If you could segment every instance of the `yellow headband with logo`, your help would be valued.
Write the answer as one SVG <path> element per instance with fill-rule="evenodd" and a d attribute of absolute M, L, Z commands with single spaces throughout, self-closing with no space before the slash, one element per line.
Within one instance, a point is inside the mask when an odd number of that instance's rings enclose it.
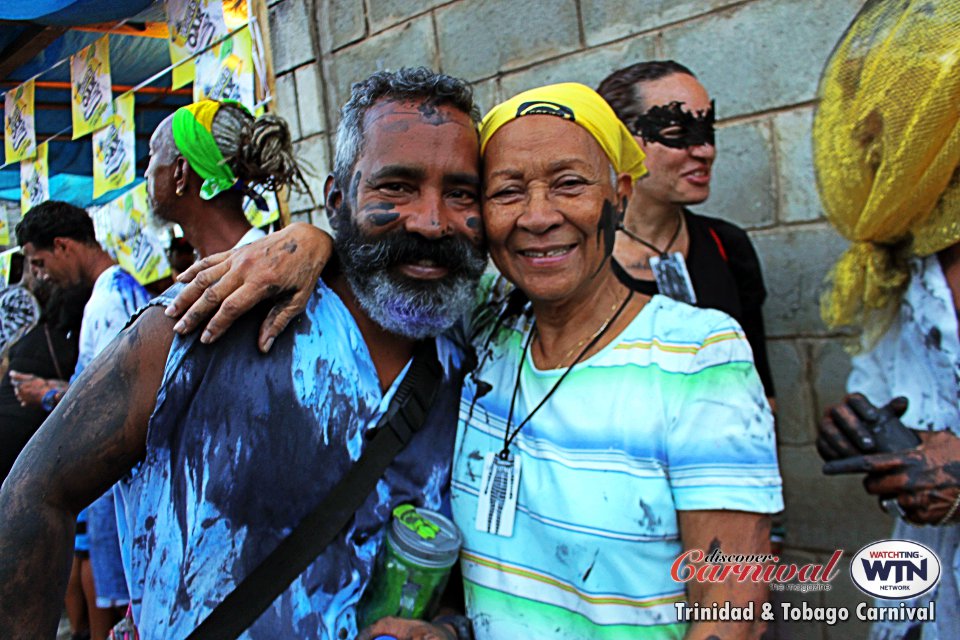
<path fill-rule="evenodd" d="M 579 125 L 589 132 L 603 149 L 617 173 L 629 173 L 635 180 L 648 172 L 644 164 L 645 156 L 633 136 L 602 97 L 587 86 L 577 83 L 560 83 L 532 89 L 521 93 L 491 109 L 484 118 L 480 126 L 481 154 L 485 152 L 486 144 L 501 127 L 517 118 L 528 115 L 543 114 L 557 116 Z"/>

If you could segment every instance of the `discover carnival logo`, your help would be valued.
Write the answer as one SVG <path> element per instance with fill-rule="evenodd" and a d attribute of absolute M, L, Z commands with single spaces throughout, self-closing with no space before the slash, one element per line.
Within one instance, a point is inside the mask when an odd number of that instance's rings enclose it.
<path fill-rule="evenodd" d="M 825 563 L 781 564 L 779 556 L 771 554 L 725 554 L 717 547 L 705 552 L 698 549 L 687 550 L 678 556 L 671 567 L 671 577 L 678 583 L 697 582 L 701 583 L 738 582 L 767 583 L 772 591 L 827 591 L 839 572 L 838 565 L 844 552 L 837 549 Z M 862 602 L 853 609 L 848 607 L 813 606 L 803 601 L 799 605 L 789 602 L 762 602 L 736 606 L 729 601 L 707 604 L 680 602 L 675 603 L 678 622 L 778 620 L 801 623 L 820 622 L 830 626 L 849 620 L 854 616 L 861 621 L 936 621 L 936 601 L 915 607 L 906 603 L 879 605 Z M 941 571 L 940 560 L 933 551 L 921 544 L 905 540 L 881 540 L 865 546 L 854 555 L 850 564 L 850 576 L 855 585 L 867 595 L 890 600 L 913 598 L 929 591 L 939 582 Z"/>
<path fill-rule="evenodd" d="M 865 594 L 883 599 L 903 599 L 914 598 L 927 592 L 938 583 L 941 573 L 941 566 L 939 558 L 932 550 L 921 544 L 912 541 L 895 539 L 877 541 L 862 548 L 853 557 L 850 564 L 850 575 L 853 582 Z"/>

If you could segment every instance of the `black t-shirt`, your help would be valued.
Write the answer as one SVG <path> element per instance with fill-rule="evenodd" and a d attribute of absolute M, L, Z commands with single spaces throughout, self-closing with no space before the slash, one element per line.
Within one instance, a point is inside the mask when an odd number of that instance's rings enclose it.
<path fill-rule="evenodd" d="M 78 332 L 74 331 L 72 335 L 41 322 L 25 334 L 9 350 L 10 365 L 8 369 L 49 379 L 58 378 L 58 373 L 51 354 L 44 328 L 48 328 L 52 346 L 62 373 L 67 379 L 72 374 L 78 357 Z M 41 407 L 21 407 L 16 397 L 7 371 L 0 382 L 0 483 L 5 478 L 19 453 L 48 415 Z"/>
<path fill-rule="evenodd" d="M 684 214 L 690 238 L 686 264 L 697 299 L 696 307 L 719 309 L 734 318 L 742 327 L 754 353 L 755 364 L 768 397 L 774 397 L 774 387 L 766 349 L 762 307 L 766 294 L 758 257 L 746 232 L 727 221 L 692 213 L 684 208 Z M 617 262 L 613 261 L 614 271 L 621 282 L 635 291 L 648 295 L 657 293 L 656 282 L 636 279 L 627 273 Z"/>

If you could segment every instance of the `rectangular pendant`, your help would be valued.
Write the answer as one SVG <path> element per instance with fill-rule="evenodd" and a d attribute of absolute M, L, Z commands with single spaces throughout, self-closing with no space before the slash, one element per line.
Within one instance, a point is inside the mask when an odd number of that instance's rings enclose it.
<path fill-rule="evenodd" d="M 517 507 L 521 462 L 519 453 L 511 453 L 505 460 L 496 453 L 485 453 L 475 525 L 477 530 L 504 537 L 512 536 Z"/>
<path fill-rule="evenodd" d="M 660 293 L 677 300 L 692 305 L 696 304 L 696 297 L 688 271 L 682 254 L 677 251 L 664 258 L 655 256 L 649 259 L 649 263 L 652 270 Z"/>

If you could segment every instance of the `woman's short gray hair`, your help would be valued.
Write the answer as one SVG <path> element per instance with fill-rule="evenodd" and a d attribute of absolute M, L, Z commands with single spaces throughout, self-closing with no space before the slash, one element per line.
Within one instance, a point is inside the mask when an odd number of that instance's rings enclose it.
<path fill-rule="evenodd" d="M 343 106 L 336 136 L 336 150 L 334 162 L 334 177 L 340 189 L 345 190 L 350 183 L 350 175 L 363 148 L 363 122 L 366 112 L 379 100 L 395 101 L 412 99 L 428 101 L 437 105 L 448 105 L 468 115 L 476 125 L 480 120 L 479 110 L 474 103 L 472 88 L 463 80 L 422 67 L 411 68 L 405 67 L 395 71 L 378 71 L 363 81 L 352 84 L 350 100 Z"/>

